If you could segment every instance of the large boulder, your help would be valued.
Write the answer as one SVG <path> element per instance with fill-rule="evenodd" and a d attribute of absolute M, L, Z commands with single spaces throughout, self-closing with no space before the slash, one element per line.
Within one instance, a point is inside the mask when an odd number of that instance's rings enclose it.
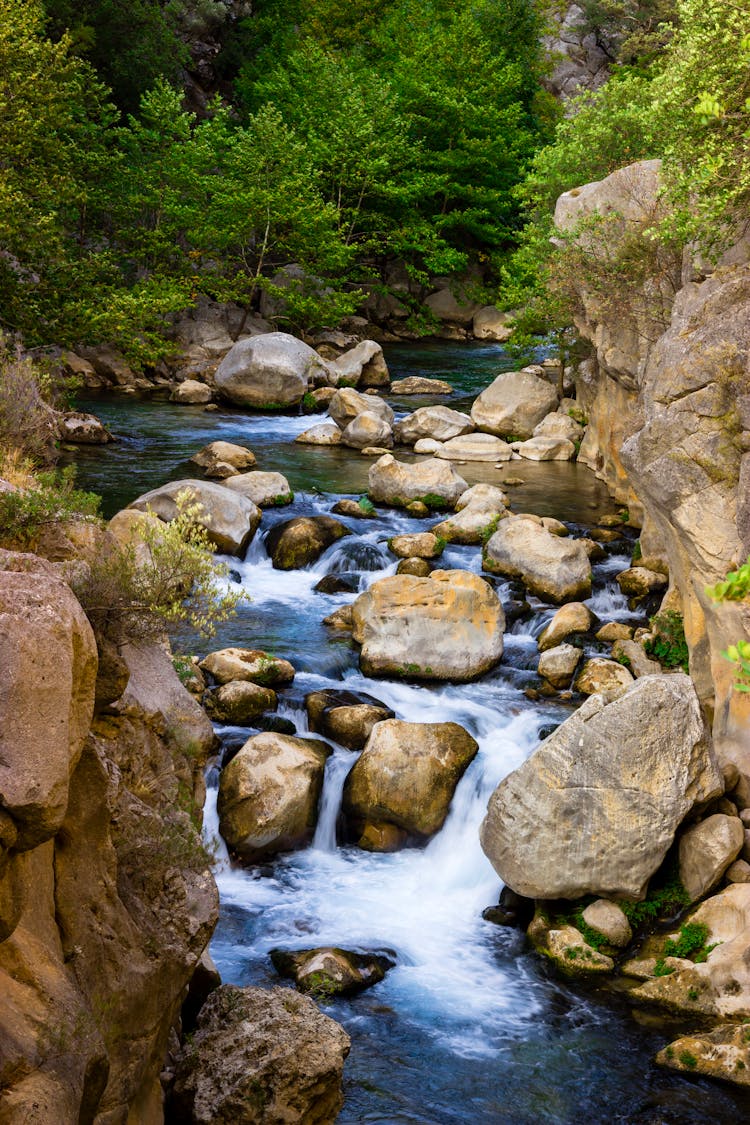
<path fill-rule="evenodd" d="M 177 1061 L 170 1111 L 171 1119 L 193 1125 L 282 1125 L 287 1122 L 302 1125 L 332 1125 L 343 1103 L 342 1080 L 344 1061 L 350 1049 L 350 1038 L 339 1025 L 319 1011 L 314 1001 L 287 988 L 265 989 L 224 985 L 212 992 L 198 1016 L 197 1026 Z"/>
<path fill-rule="evenodd" d="M 524 441 L 514 443 L 513 450 L 526 460 L 543 461 L 557 460 L 568 461 L 575 458 L 575 447 L 573 443 L 565 438 L 548 435 L 539 435 Z"/>
<path fill-rule="evenodd" d="M 418 679 L 467 681 L 480 676 L 498 663 L 503 651 L 504 614 L 498 597 L 488 584 L 475 573 L 457 570 L 435 570 L 425 579 L 402 574 L 378 580 L 353 603 L 352 612 L 354 640 L 361 645 L 360 664 L 366 675 L 407 675 Z"/>
<path fill-rule="evenodd" d="M 230 850 L 245 862 L 255 863 L 269 856 L 303 847 L 310 842 L 314 833 L 326 759 L 332 751 L 323 742 L 268 732 L 251 737 L 221 773 L 218 801 L 220 831 Z"/>
<path fill-rule="evenodd" d="M 451 409 L 446 406 L 439 405 L 422 407 L 400 421 L 394 429 L 394 438 L 399 443 L 413 446 L 419 439 L 432 438 L 438 441 L 444 441 L 473 431 L 474 424 L 468 415 Z"/>
<path fill-rule="evenodd" d="M 406 506 L 409 502 L 417 500 L 427 503 L 427 507 L 453 507 L 467 487 L 467 483 L 450 464 L 433 458 L 414 464 L 399 462 L 390 454 L 386 454 L 371 466 L 368 475 L 368 495 L 373 502 L 396 506 Z"/>
<path fill-rule="evenodd" d="M 363 449 L 370 447 L 392 448 L 393 444 L 393 434 L 390 426 L 387 421 L 376 413 L 368 410 L 357 415 L 347 424 L 342 433 L 342 443 L 350 448 Z"/>
<path fill-rule="evenodd" d="M 593 613 L 581 602 L 571 602 L 562 606 L 555 614 L 539 635 L 537 643 L 540 652 L 558 646 L 571 635 L 587 633 L 592 627 L 594 620 Z"/>
<path fill-rule="evenodd" d="M 218 440 L 208 444 L 190 458 L 190 463 L 204 469 L 206 476 L 222 479 L 230 477 L 234 474 L 253 467 L 256 462 L 255 456 L 250 449 L 226 441 Z"/>
<path fill-rule="evenodd" d="M 310 347 L 289 334 L 275 332 L 241 340 L 233 346 L 218 367 L 215 376 L 215 385 L 220 394 L 234 405 L 264 409 L 294 406 L 299 404 L 307 390 L 309 380 L 327 379 L 327 366 L 318 354 Z"/>
<path fill-rule="evenodd" d="M 478 744 L 465 729 L 456 723 L 414 723 L 392 719 L 375 725 L 365 747 L 345 783 L 342 808 L 350 831 L 356 839 L 370 840 L 374 837 L 367 827 L 395 826 L 403 831 L 409 841 L 422 842 L 436 833 L 444 824 L 457 783 L 478 751 Z"/>
<path fill-rule="evenodd" d="M 605 696 L 594 696 L 542 743 L 533 755 L 498 786 L 491 798 L 481 834 L 483 848 L 501 877 L 519 894 L 538 899 L 579 898 L 585 895 L 642 897 L 651 876 L 658 869 L 674 839 L 676 829 L 693 807 L 722 793 L 723 783 L 692 683 L 686 675 L 643 677 L 618 699 L 607 704 Z"/>
<path fill-rule="evenodd" d="M 200 663 L 201 670 L 209 674 L 220 684 L 241 681 L 252 682 L 265 687 L 277 687 L 289 685 L 294 679 L 295 669 L 289 661 L 273 656 L 261 650 L 250 650 L 234 647 L 211 652 Z"/>
<path fill-rule="evenodd" d="M 365 693 L 348 691 L 343 689 L 327 689 L 307 694 L 305 702 L 310 730 L 332 740 L 353 751 L 358 751 L 363 748 L 375 724 L 394 717 L 394 712 L 382 702 Z"/>
<path fill-rule="evenodd" d="M 338 387 L 343 383 L 363 387 L 387 388 L 390 383 L 390 376 L 381 345 L 372 340 L 363 340 L 353 348 L 328 363 L 331 382 Z"/>
<path fill-rule="evenodd" d="M 501 437 L 514 436 L 519 439 L 526 439 L 531 437 L 536 426 L 557 406 L 558 398 L 557 393 L 550 383 L 528 371 L 502 373 L 478 397 L 472 406 L 471 415 L 475 424 L 479 429 Z"/>
<path fill-rule="evenodd" d="M 331 400 L 329 406 L 329 413 L 334 422 L 343 430 L 359 415 L 365 413 L 374 414 L 387 424 L 389 428 L 393 426 L 394 416 L 392 409 L 384 400 L 374 395 L 365 395 L 348 386 L 338 390 Z"/>
<path fill-rule="evenodd" d="M 312 517 L 299 517 L 276 524 L 268 533 L 265 540 L 265 546 L 275 569 L 286 570 L 302 568 L 317 560 L 326 549 L 341 538 L 351 534 L 350 530 L 337 520 L 329 516 L 316 516 Z"/>
<path fill-rule="evenodd" d="M 151 512 L 164 522 L 169 523 L 179 514 L 178 497 L 185 493 L 190 504 L 199 504 L 200 508 L 195 517 L 195 522 L 204 527 L 210 540 L 217 550 L 226 554 L 241 555 L 252 539 L 261 519 L 261 512 L 254 503 L 245 497 L 234 493 L 218 483 L 188 479 L 170 482 L 139 497 L 128 506 L 132 509 Z"/>
<path fill-rule="evenodd" d="M 502 521 L 486 545 L 483 567 L 490 572 L 521 579 L 530 592 L 546 600 L 561 602 L 588 597 L 591 592 L 591 564 L 585 549 L 579 542 L 562 538 L 551 533 L 540 524 L 531 519 L 520 516 L 512 516 Z"/>
<path fill-rule="evenodd" d="M 281 506 L 291 503 L 294 497 L 287 478 L 278 472 L 251 471 L 253 472 L 243 472 L 226 480 L 225 487 L 244 496 L 260 508 L 268 507 Z"/>
<path fill-rule="evenodd" d="M 301 433 L 294 439 L 296 443 L 326 446 L 338 445 L 342 443 L 342 433 L 340 428 L 333 422 L 327 423 L 319 423 L 313 426 Z"/>

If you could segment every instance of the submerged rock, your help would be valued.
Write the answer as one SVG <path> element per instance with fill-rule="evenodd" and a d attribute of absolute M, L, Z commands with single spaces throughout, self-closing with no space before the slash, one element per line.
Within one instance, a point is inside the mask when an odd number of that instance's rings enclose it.
<path fill-rule="evenodd" d="M 350 1038 L 338 1024 L 320 1012 L 313 1001 L 287 988 L 260 989 L 223 985 L 211 994 L 198 1015 L 195 1033 L 185 1045 L 177 1061 L 170 1106 L 170 1118 L 192 1125 L 280 1125 L 293 1122 L 302 1125 L 332 1125 L 343 1103 L 342 1080 L 344 1061 L 350 1049 Z"/>
<path fill-rule="evenodd" d="M 342 809 L 355 839 L 361 839 L 367 828 L 391 825 L 403 830 L 409 838 L 424 842 L 443 826 L 457 783 L 478 751 L 478 744 L 465 729 L 456 723 L 421 724 L 392 719 L 375 725 L 366 745 L 345 783 Z M 373 847 L 371 835 L 367 841 L 371 850 L 381 850 Z"/>
<path fill-rule="evenodd" d="M 658 1064 L 687 1074 L 700 1075 L 731 1082 L 744 1087 L 750 1086 L 750 1039 L 746 1025 L 731 1024 L 705 1032 L 698 1031 L 679 1038 L 658 1052 L 655 1060 Z"/>
<path fill-rule="evenodd" d="M 324 742 L 268 732 L 252 736 L 221 773 L 218 800 L 220 831 L 230 850 L 245 862 L 254 863 L 280 852 L 295 850 L 309 843 L 314 833 L 325 765 L 331 750 Z"/>
<path fill-rule="evenodd" d="M 394 717 L 394 712 L 384 703 L 364 693 L 335 689 L 328 689 L 307 694 L 305 702 L 310 730 L 333 740 L 353 751 L 362 750 L 375 724 Z"/>
<path fill-rule="evenodd" d="M 661 864 L 680 824 L 693 807 L 722 793 L 723 784 L 692 683 L 687 676 L 678 674 L 640 678 L 618 699 L 608 704 L 603 696 L 593 696 L 540 745 L 533 755 L 498 786 L 491 798 L 481 834 L 483 848 L 502 879 L 520 894 L 538 899 L 577 898 L 584 895 L 641 897 L 651 876 Z"/>
<path fill-rule="evenodd" d="M 197 504 L 201 507 L 195 517 L 196 522 L 205 529 L 210 540 L 219 552 L 235 555 L 242 555 L 253 537 L 261 519 L 261 513 L 258 507 L 244 496 L 237 495 L 219 483 L 189 479 L 170 482 L 139 497 L 128 506 L 132 509 L 152 512 L 165 523 L 171 522 L 178 514 L 177 498 L 182 494 L 187 495 L 190 504 Z"/>
<path fill-rule="evenodd" d="M 402 574 L 378 580 L 352 605 L 353 638 L 361 647 L 360 664 L 366 675 L 404 675 L 418 679 L 466 681 L 478 677 L 499 662 L 503 651 L 504 614 L 498 597 L 487 583 L 471 572 L 434 570 L 426 579 Z"/>
<path fill-rule="evenodd" d="M 299 517 L 276 524 L 266 535 L 265 546 L 275 569 L 288 570 L 303 568 L 316 561 L 325 550 L 340 539 L 351 534 L 350 530 L 339 521 L 327 516 L 314 516 L 312 517 Z"/>
<path fill-rule="evenodd" d="M 291 951 L 276 949 L 270 951 L 272 963 L 281 976 L 291 978 L 302 992 L 310 993 L 318 1000 L 325 1001 L 336 995 L 349 995 L 369 988 L 383 980 L 387 971 L 396 964 L 392 957 L 375 952 L 365 953 L 345 950 L 337 947 L 320 947 L 314 949 Z"/>

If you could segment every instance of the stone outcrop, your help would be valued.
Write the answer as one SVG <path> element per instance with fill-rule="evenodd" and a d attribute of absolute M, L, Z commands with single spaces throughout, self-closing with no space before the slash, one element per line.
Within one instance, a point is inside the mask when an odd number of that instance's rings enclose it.
<path fill-rule="evenodd" d="M 349 1037 L 339 1025 L 319 1011 L 313 1001 L 287 988 L 261 989 L 224 985 L 213 992 L 200 1012 L 193 1039 L 184 1049 L 177 1063 L 171 1108 L 172 1118 L 188 1125 L 256 1125 L 260 1122 L 308 1125 L 332 1125 L 343 1103 L 342 1082 L 343 1066 L 350 1047 Z"/>
<path fill-rule="evenodd" d="M 435 834 L 443 826 L 457 783 L 478 751 L 478 745 L 463 727 L 453 722 L 432 724 L 414 723 L 393 719 L 375 724 L 363 751 L 346 780 L 342 808 L 352 837 L 371 850 L 381 850 L 372 843 L 381 827 L 394 826 L 405 834 L 405 840 L 422 842 Z"/>
<path fill-rule="evenodd" d="M 504 614 L 498 597 L 486 582 L 472 572 L 435 570 L 425 579 L 403 574 L 378 580 L 353 603 L 352 612 L 354 640 L 361 645 L 360 664 L 366 675 L 403 675 L 417 679 L 466 681 L 478 677 L 498 663 L 503 651 Z"/>
<path fill-rule="evenodd" d="M 575 600 L 588 596 L 591 591 L 591 565 L 585 549 L 581 543 L 554 535 L 534 520 L 521 516 L 511 516 L 502 521 L 486 545 L 483 566 L 490 572 L 521 579 L 530 592 L 544 599 L 559 602 Z"/>
<path fill-rule="evenodd" d="M 235 344 L 220 363 L 215 374 L 215 384 L 218 392 L 233 405 L 262 409 L 282 408 L 298 405 L 307 391 L 309 382 L 327 381 L 328 373 L 326 364 L 314 349 L 287 333 L 273 332 L 241 340 Z"/>
<path fill-rule="evenodd" d="M 144 494 L 131 503 L 128 507 L 140 511 L 150 511 L 165 523 L 171 522 L 179 513 L 178 499 L 184 494 L 190 504 L 201 505 L 195 516 L 195 521 L 205 529 L 210 540 L 217 551 L 234 555 L 241 555 L 251 541 L 260 522 L 262 513 L 252 501 L 215 482 L 188 479 L 170 482 Z"/>
<path fill-rule="evenodd" d="M 2 1062 L 1 1118 L 9 1123 L 162 1121 L 161 1071 L 170 1033 L 180 1012 L 184 992 L 217 920 L 218 894 L 193 822 L 180 803 L 199 819 L 203 795 L 202 770 L 214 740 L 210 722 L 178 681 L 167 652 L 156 645 L 123 651 L 130 677 L 125 695 L 104 716 L 92 716 L 97 665 L 94 637 L 74 597 L 52 567 L 31 556 L 3 554 L 0 575 L 0 645 L 4 670 L 0 709 L 3 768 L 13 772 L 2 779 L 3 802 L 0 873 L 0 1051 Z M 28 795 L 22 786 L 34 776 Z"/>
<path fill-rule="evenodd" d="M 221 773 L 218 803 L 221 833 L 231 851 L 246 862 L 253 863 L 280 852 L 295 850 L 309 843 L 314 833 L 326 759 L 331 752 L 324 742 L 268 732 L 252 736 Z"/>
<path fill-rule="evenodd" d="M 603 695 L 593 696 L 539 746 L 534 754 L 495 789 L 481 833 L 482 845 L 501 877 L 519 894 L 540 899 L 577 898 L 586 895 L 642 897 L 650 878 L 661 864 L 681 822 L 693 807 L 723 792 L 723 784 L 693 686 L 686 675 L 644 677 L 610 704 Z"/>

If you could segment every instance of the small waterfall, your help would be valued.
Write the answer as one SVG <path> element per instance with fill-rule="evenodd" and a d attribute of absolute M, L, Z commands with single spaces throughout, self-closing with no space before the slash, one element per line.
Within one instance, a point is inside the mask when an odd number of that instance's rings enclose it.
<path fill-rule="evenodd" d="M 332 853 L 336 851 L 336 828 L 345 780 L 357 757 L 352 752 L 337 749 L 326 764 L 323 792 L 321 798 L 318 816 L 318 822 L 312 845 L 314 850 Z"/>

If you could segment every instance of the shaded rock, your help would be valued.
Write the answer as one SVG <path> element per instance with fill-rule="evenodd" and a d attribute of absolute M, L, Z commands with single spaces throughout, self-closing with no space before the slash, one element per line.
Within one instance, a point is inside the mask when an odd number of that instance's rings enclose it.
<path fill-rule="evenodd" d="M 486 545 L 483 562 L 484 568 L 492 573 L 521 578 L 529 591 L 542 598 L 554 601 L 565 601 L 588 596 L 591 590 L 591 566 L 587 553 L 578 541 L 568 541 L 554 535 L 532 520 L 517 515 L 502 521 Z"/>
<path fill-rule="evenodd" d="M 199 668 L 211 675 L 220 685 L 238 681 L 249 681 L 265 687 L 282 687 L 292 683 L 296 671 L 289 661 L 273 656 L 261 650 L 250 650 L 233 647 L 212 652 L 200 661 Z"/>
<path fill-rule="evenodd" d="M 750 883 L 750 863 L 742 859 L 739 859 L 732 863 L 726 871 L 725 876 L 728 882 L 733 883 Z"/>
<path fill-rule="evenodd" d="M 513 452 L 506 442 L 489 434 L 483 433 L 473 433 L 451 439 L 441 444 L 440 449 L 436 451 L 436 456 L 445 460 L 490 462 L 495 463 L 510 460 Z"/>
<path fill-rule="evenodd" d="M 424 394 L 436 395 L 443 394 L 447 395 L 454 393 L 451 384 L 446 381 L 415 376 L 410 376 L 403 379 L 394 381 L 391 386 L 391 393 L 404 396 Z"/>
<path fill-rule="evenodd" d="M 476 741 L 457 723 L 421 724 L 392 719 L 377 724 L 373 729 L 366 746 L 346 780 L 342 808 L 353 836 L 359 839 L 368 824 L 376 826 L 391 824 L 403 830 L 411 840 L 423 841 L 435 834 L 443 826 L 457 783 L 479 749 Z"/>
<path fill-rule="evenodd" d="M 214 441 L 204 447 L 190 459 L 190 463 L 204 469 L 206 476 L 211 477 L 225 478 L 255 465 L 256 459 L 252 451 L 244 447 L 224 441 Z"/>
<path fill-rule="evenodd" d="M 473 318 L 472 327 L 474 338 L 492 340 L 498 342 L 506 342 L 512 334 L 513 330 L 508 324 L 513 318 L 513 314 L 506 311 L 502 311 L 493 306 L 484 306 L 476 312 Z"/>
<path fill-rule="evenodd" d="M 633 682 L 633 677 L 627 668 L 615 661 L 597 657 L 586 660 L 575 682 L 575 690 L 590 696 L 596 693 L 617 693 L 626 690 Z"/>
<path fill-rule="evenodd" d="M 270 952 L 272 963 L 281 976 L 291 978 L 299 989 L 324 1002 L 336 995 L 350 995 L 371 987 L 383 980 L 387 971 L 395 965 L 395 960 L 391 957 L 373 952 L 361 953 L 333 947 L 322 947 L 313 949 L 293 951 L 275 949 Z"/>
<path fill-rule="evenodd" d="M 328 689 L 307 694 L 305 702 L 310 730 L 333 740 L 353 751 L 362 750 L 375 724 L 394 717 L 394 712 L 384 703 L 364 693 L 333 689 Z"/>
<path fill-rule="evenodd" d="M 215 373 L 215 384 L 218 392 L 235 405 L 264 409 L 294 406 L 299 404 L 307 390 L 309 381 L 327 381 L 327 366 L 318 354 L 305 343 L 286 333 L 274 332 L 241 340 L 235 344 L 221 362 Z"/>
<path fill-rule="evenodd" d="M 377 414 L 370 411 L 363 411 L 350 421 L 342 431 L 342 443 L 349 447 L 363 450 L 373 447 L 391 448 L 393 444 L 393 435 L 389 423 Z"/>
<path fill-rule="evenodd" d="M 405 509 L 412 517 L 421 519 L 426 518 L 430 515 L 430 509 L 424 502 L 417 500 L 406 504 Z"/>
<path fill-rule="evenodd" d="M 558 645 L 568 637 L 575 634 L 583 634 L 590 631 L 594 618 L 590 610 L 582 602 L 570 602 L 557 610 L 550 622 L 545 626 L 537 640 L 539 651 L 542 652 Z"/>
<path fill-rule="evenodd" d="M 468 300 L 461 294 L 457 297 L 450 288 L 446 287 L 431 294 L 425 299 L 424 304 L 438 320 L 451 322 L 455 324 L 468 325 L 472 322 L 475 315 L 482 307 L 475 302 Z"/>
<path fill-rule="evenodd" d="M 297 443 L 328 446 L 331 445 L 338 445 L 342 443 L 342 434 L 340 428 L 334 423 L 320 423 L 313 426 L 301 433 L 294 439 Z"/>
<path fill-rule="evenodd" d="M 252 736 L 221 773 L 218 800 L 220 831 L 231 851 L 245 862 L 256 863 L 269 856 L 303 847 L 310 842 L 314 833 L 326 759 L 332 750 L 322 742 L 268 732 Z"/>
<path fill-rule="evenodd" d="M 565 438 L 548 435 L 541 435 L 513 444 L 513 448 L 522 458 L 537 461 L 561 460 L 565 461 L 572 460 L 575 456 L 575 447 L 573 443 Z"/>
<path fill-rule="evenodd" d="M 744 830 L 741 820 L 737 817 L 715 814 L 689 829 L 680 837 L 679 850 L 679 873 L 681 882 L 693 902 L 703 897 L 718 884 L 727 869 L 740 853 L 744 842 Z"/>
<path fill-rule="evenodd" d="M 560 689 L 569 687 L 582 654 L 580 650 L 574 646 L 566 644 L 561 644 L 542 652 L 538 665 L 538 674 L 545 679 L 555 688 Z"/>
<path fill-rule="evenodd" d="M 351 632 L 353 627 L 352 610 L 352 606 L 343 606 L 324 618 L 323 624 L 329 627 L 340 631 Z"/>
<path fill-rule="evenodd" d="M 730 1082 L 740 1086 L 750 1086 L 750 1043 L 745 1026 L 729 1025 L 706 1032 L 695 1032 L 677 1039 L 658 1052 L 655 1060 L 658 1064 L 683 1073 L 704 1075 L 712 1078 Z"/>
<path fill-rule="evenodd" d="M 99 445 L 109 443 L 115 440 L 113 436 L 95 415 L 81 412 L 67 412 L 60 417 L 60 439 L 64 442 L 76 444 L 90 444 Z"/>
<path fill-rule="evenodd" d="M 287 478 L 282 473 L 274 472 L 255 471 L 242 473 L 227 480 L 225 486 L 233 491 L 241 494 L 250 500 L 260 508 L 282 506 L 291 503 L 294 497 Z"/>
<path fill-rule="evenodd" d="M 312 517 L 299 517 L 276 524 L 266 535 L 265 546 L 275 569 L 286 570 L 302 568 L 317 560 L 324 551 L 341 538 L 352 534 L 343 524 L 329 516 L 316 516 Z"/>
<path fill-rule="evenodd" d="M 475 678 L 491 668 L 501 659 L 503 648 L 504 614 L 497 594 L 478 576 L 469 572 L 435 570 L 426 578 L 397 575 L 376 581 L 352 606 L 353 638 L 361 645 L 360 664 L 366 675 L 407 675 L 414 678 L 465 681 Z"/>
<path fill-rule="evenodd" d="M 453 507 L 460 496 L 467 488 L 466 483 L 449 464 L 432 458 L 415 464 L 408 464 L 397 461 L 392 455 L 386 454 L 370 467 L 368 478 L 368 495 L 373 502 L 402 507 L 415 500 L 426 502 L 428 507 Z"/>
<path fill-rule="evenodd" d="M 471 408 L 471 416 L 476 426 L 481 430 L 500 437 L 512 436 L 523 440 L 531 437 L 534 429 L 557 404 L 558 398 L 556 391 L 547 381 L 527 372 L 506 372 L 498 376 L 490 386 L 481 392 Z"/>
<path fill-rule="evenodd" d="M 349 1037 L 339 1025 L 319 1011 L 313 1001 L 287 988 L 261 989 L 223 985 L 211 994 L 198 1016 L 195 1034 L 178 1058 L 170 1108 L 172 1117 L 189 1125 L 278 1125 L 294 1122 L 303 1125 L 332 1125 L 343 1103 L 342 1078 L 344 1061 L 350 1049 Z"/>
<path fill-rule="evenodd" d="M 396 573 L 420 577 L 427 577 L 433 569 L 425 559 L 417 558 L 409 558 L 407 559 L 402 559 L 397 566 Z"/>
<path fill-rule="evenodd" d="M 358 415 L 365 413 L 376 415 L 390 430 L 394 423 L 394 415 L 392 409 L 384 400 L 372 395 L 365 395 L 352 388 L 346 387 L 338 390 L 331 400 L 329 407 L 329 414 L 333 421 L 344 431 Z"/>
<path fill-rule="evenodd" d="M 332 573 L 324 576 L 313 588 L 315 593 L 332 594 L 347 592 L 357 592 L 360 581 L 356 575 L 344 576 Z"/>
<path fill-rule="evenodd" d="M 413 445 L 421 439 L 431 438 L 441 442 L 469 433 L 474 430 L 474 424 L 468 415 L 451 409 L 446 406 L 439 405 L 422 407 L 399 422 L 394 429 L 394 437 L 397 442 L 408 445 Z"/>
<path fill-rule="evenodd" d="M 210 402 L 212 398 L 212 391 L 205 383 L 192 379 L 186 379 L 173 389 L 170 395 L 170 401 L 178 404 L 191 405 L 204 405 Z"/>
<path fill-rule="evenodd" d="M 618 699 L 607 704 L 602 696 L 593 697 L 550 735 L 524 764 L 505 779 L 493 793 L 481 832 L 482 846 L 502 879 L 521 895 L 542 899 L 578 898 L 584 895 L 641 897 L 651 876 L 661 865 L 679 824 L 694 806 L 722 793 L 723 784 L 691 681 L 686 675 L 643 677 Z"/>
<path fill-rule="evenodd" d="M 340 515 L 360 519 L 372 519 L 376 518 L 377 513 L 369 507 L 363 507 L 358 501 L 351 499 L 342 499 L 332 507 L 331 512 L 336 515 Z"/>
<path fill-rule="evenodd" d="M 433 559 L 442 554 L 443 545 L 433 532 L 424 532 L 394 536 L 388 542 L 389 549 L 398 557 L 402 559 L 418 558 L 423 559 Z"/>
<path fill-rule="evenodd" d="M 189 496 L 189 502 L 200 504 L 201 508 L 195 518 L 197 523 L 205 529 L 210 540 L 219 552 L 241 556 L 252 539 L 261 519 L 261 512 L 250 500 L 243 496 L 235 494 L 222 485 L 210 481 L 182 480 L 170 482 L 139 497 L 130 504 L 129 508 L 141 511 L 150 511 L 164 522 L 169 523 L 178 515 L 177 498 L 183 493 Z"/>
<path fill-rule="evenodd" d="M 584 922 L 603 936 L 609 945 L 619 948 L 625 948 L 632 939 L 632 932 L 630 924 L 625 914 L 617 904 L 605 899 L 599 899 L 588 905 L 583 911 L 582 915 Z"/>
<path fill-rule="evenodd" d="M 232 681 L 221 686 L 215 691 L 208 693 L 204 699 L 204 706 L 208 715 L 217 722 L 244 725 L 249 724 L 263 712 L 276 710 L 278 698 L 272 689 L 260 686 L 250 681 Z"/>
<path fill-rule="evenodd" d="M 331 382 L 338 387 L 343 381 L 359 387 L 387 388 L 390 383 L 390 376 L 381 345 L 372 340 L 364 340 L 335 359 L 328 362 Z"/>

